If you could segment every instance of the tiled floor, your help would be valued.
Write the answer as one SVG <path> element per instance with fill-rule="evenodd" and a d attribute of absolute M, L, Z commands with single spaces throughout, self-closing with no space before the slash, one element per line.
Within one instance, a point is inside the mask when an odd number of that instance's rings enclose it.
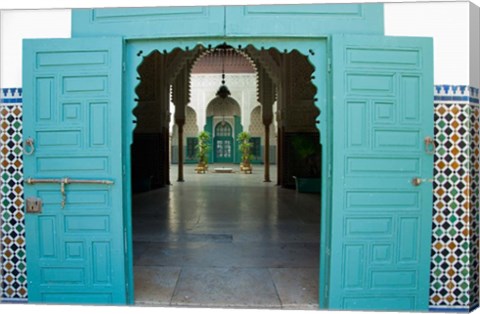
<path fill-rule="evenodd" d="M 320 204 L 319 194 L 298 194 L 294 191 L 276 187 L 274 183 L 264 183 L 262 166 L 255 167 L 253 175 L 237 173 L 230 174 L 220 173 L 195 174 L 191 165 L 185 168 L 185 182 L 177 183 L 175 179 L 176 167 L 172 166 L 171 172 L 172 186 L 134 196 L 134 252 L 136 305 L 215 307 L 316 309 L 318 305 L 319 228 Z M 273 177 L 276 170 L 272 167 Z"/>

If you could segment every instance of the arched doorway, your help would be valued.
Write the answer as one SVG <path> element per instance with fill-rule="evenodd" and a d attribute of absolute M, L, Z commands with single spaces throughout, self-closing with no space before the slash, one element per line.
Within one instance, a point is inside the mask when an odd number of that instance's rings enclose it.
<path fill-rule="evenodd" d="M 212 138 L 212 147 L 209 160 L 210 163 L 239 163 L 239 153 L 235 147 L 235 138 L 243 131 L 243 127 L 241 119 L 241 106 L 235 99 L 230 96 L 226 98 L 216 97 L 209 102 L 206 109 L 206 125 L 204 130 L 211 134 Z"/>
<path fill-rule="evenodd" d="M 214 157 L 216 162 L 225 163 L 233 163 L 234 159 L 233 158 L 233 137 L 232 128 L 230 124 L 226 122 L 221 122 L 216 125 L 215 129 L 214 144 L 215 155 Z"/>
<path fill-rule="evenodd" d="M 230 299 L 231 291 L 247 293 L 247 301 L 266 306 L 284 304 L 274 287 L 286 287 L 282 291 L 291 290 L 288 286 L 293 282 L 305 288 L 301 298 L 289 302 L 299 304 L 300 308 L 318 307 L 320 252 L 319 238 L 320 230 L 320 199 L 318 195 L 297 195 L 294 190 L 282 189 L 273 182 L 264 180 L 264 167 L 256 166 L 252 174 L 239 173 L 236 160 L 239 156 L 236 139 L 242 130 L 250 130 L 252 111 L 257 104 L 257 98 L 266 102 L 258 102 L 271 108 L 270 119 L 274 117 L 273 97 L 267 97 L 264 85 L 257 85 L 257 90 L 253 90 L 254 96 L 263 95 L 250 101 L 248 97 L 242 97 L 229 75 L 227 81 L 233 97 L 213 97 L 212 93 L 191 94 L 191 105 L 200 117 L 198 122 L 210 135 L 210 155 L 208 159 L 210 167 L 205 173 L 198 174 L 193 171 L 195 165 L 185 167 L 185 180 L 181 183 L 173 182 L 171 186 L 141 194 L 133 195 L 132 214 L 134 245 L 138 252 L 147 243 L 148 247 L 134 262 L 136 302 L 149 302 L 150 296 L 162 289 L 153 278 L 175 278 L 173 289 L 155 299 L 172 305 L 193 304 L 212 304 L 208 298 L 216 297 L 218 291 Z M 266 113 L 258 108 L 255 117 L 259 133 L 266 124 L 271 126 L 273 122 L 266 123 L 260 113 Z M 206 291 L 206 299 L 191 298 L 192 293 L 185 294 L 186 288 L 198 295 Z M 243 306 L 243 299 L 225 302 L 230 306 Z M 201 256 L 189 249 L 198 247 L 201 254 L 206 253 L 204 261 L 198 261 Z M 232 168 L 233 172 L 217 173 L 216 168 Z M 164 260 L 166 246 L 168 246 L 170 261 Z M 293 54 L 277 52 L 284 58 L 292 58 Z M 285 282 L 283 274 L 296 274 Z M 173 87 L 174 100 L 180 98 L 174 92 L 182 89 Z M 263 72 L 259 81 L 264 82 L 268 73 Z M 276 50 L 271 48 L 264 53 L 277 54 Z M 197 105 L 209 99 L 207 107 Z M 197 278 L 197 274 L 201 276 L 208 276 L 208 280 Z M 272 175 L 276 177 L 276 167 L 272 167 Z M 290 296 L 288 292 L 283 295 L 284 300 Z M 183 254 L 178 250 L 182 247 L 186 248 Z M 229 162 L 234 164 L 223 167 L 220 163 L 225 165 Z M 163 57 L 169 59 L 168 50 Z M 185 134 L 187 118 L 183 124 Z M 314 107 L 313 98 L 309 104 Z M 225 286 L 226 282 L 234 284 Z M 224 254 L 228 259 L 221 258 Z"/>

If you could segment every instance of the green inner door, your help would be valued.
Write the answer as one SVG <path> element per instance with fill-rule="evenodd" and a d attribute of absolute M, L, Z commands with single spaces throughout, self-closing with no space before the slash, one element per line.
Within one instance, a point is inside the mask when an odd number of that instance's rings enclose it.
<path fill-rule="evenodd" d="M 224 163 L 233 163 L 234 158 L 233 157 L 233 146 L 232 127 L 228 123 L 224 122 L 219 122 L 215 128 L 214 151 L 215 149 L 215 162 Z"/>
<path fill-rule="evenodd" d="M 119 38 L 85 39 L 57 39 L 25 40 L 24 45 L 23 81 L 24 89 L 24 138 L 33 144 L 26 145 L 29 153 L 24 155 L 25 195 L 27 202 L 32 198 L 41 199 L 43 204 L 41 213 L 26 213 L 26 234 L 29 302 L 37 303 L 90 304 L 125 304 L 127 300 L 124 242 L 122 149 L 122 122 L 121 98 L 123 41 Z M 65 180 L 84 180 L 67 184 Z M 110 184 L 98 183 L 104 180 Z"/>

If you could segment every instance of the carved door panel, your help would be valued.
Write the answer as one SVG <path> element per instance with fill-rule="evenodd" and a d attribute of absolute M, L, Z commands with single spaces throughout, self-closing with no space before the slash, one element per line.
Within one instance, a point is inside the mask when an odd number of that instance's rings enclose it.
<path fill-rule="evenodd" d="M 332 65 L 333 81 L 333 179 L 330 273 L 329 309 L 407 310 L 428 310 L 432 207 L 432 184 L 427 182 L 417 186 L 411 184 L 414 177 L 426 179 L 433 177 L 433 155 L 426 152 L 424 138 L 433 136 L 433 65 L 432 40 L 424 38 L 406 38 L 346 35 L 333 37 Z"/>
<path fill-rule="evenodd" d="M 123 43 L 121 38 L 100 38 L 96 39 L 57 39 L 25 40 L 24 45 L 24 138 L 31 141 L 26 149 L 32 154 L 24 156 L 25 183 L 25 196 L 38 198 L 43 201 L 42 213 L 26 213 L 26 230 L 29 301 L 35 303 L 80 303 L 125 304 L 127 299 L 124 248 L 124 232 L 122 190 L 122 130 L 121 117 L 122 59 Z M 76 184 L 44 183 L 28 184 L 28 178 L 63 180 L 107 180 L 114 184 Z"/>

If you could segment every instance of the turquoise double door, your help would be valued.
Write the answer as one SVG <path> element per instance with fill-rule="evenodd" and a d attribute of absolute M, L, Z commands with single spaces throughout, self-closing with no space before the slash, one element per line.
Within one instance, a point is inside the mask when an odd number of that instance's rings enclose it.
<path fill-rule="evenodd" d="M 427 39 L 337 35 L 327 40 L 332 50 L 327 59 L 311 58 L 317 70 L 330 63 L 330 70 L 315 74 L 330 82 L 331 95 L 316 95 L 326 101 L 326 107 L 322 109 L 322 135 L 324 168 L 322 222 L 319 302 L 324 307 L 332 309 L 354 309 L 427 310 L 429 287 L 429 267 L 432 206 L 432 186 L 427 183 L 412 185 L 413 178 L 427 179 L 432 176 L 433 163 L 429 148 L 423 141 L 433 133 L 432 42 Z M 129 208 L 125 178 L 127 163 L 124 139 L 125 129 L 122 118 L 130 114 L 122 100 L 122 93 L 136 86 L 125 86 L 123 76 L 125 44 L 121 38 L 29 39 L 24 44 L 24 133 L 28 153 L 24 157 L 25 179 L 32 178 L 25 186 L 25 198 L 42 199 L 42 212 L 26 213 L 27 256 L 29 301 L 35 303 L 80 303 L 125 304 L 132 300 L 131 230 L 128 222 Z M 281 38 L 268 42 L 273 46 L 285 40 Z M 37 183 L 42 180 L 54 179 L 56 183 Z M 313 40 L 308 43 L 314 46 L 318 41 Z M 114 184 L 99 184 L 105 180 Z"/>

